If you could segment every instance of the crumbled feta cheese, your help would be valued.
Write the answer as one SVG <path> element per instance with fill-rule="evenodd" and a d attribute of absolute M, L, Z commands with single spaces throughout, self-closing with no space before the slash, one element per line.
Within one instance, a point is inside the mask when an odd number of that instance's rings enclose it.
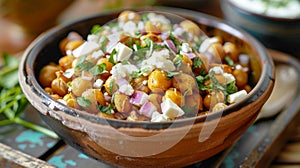
<path fill-rule="evenodd" d="M 130 76 L 134 71 L 138 71 L 138 69 L 135 65 L 129 64 L 122 65 L 124 64 L 121 63 L 119 63 L 115 65 L 110 72 L 112 75 L 112 77 L 116 79 L 116 80 L 121 78 L 128 79 Z"/>
<path fill-rule="evenodd" d="M 246 90 L 241 90 L 237 92 L 232 94 L 228 95 L 227 100 L 229 103 L 236 103 L 237 102 L 246 96 L 247 96 L 247 94 Z"/>
<path fill-rule="evenodd" d="M 148 66 L 154 66 L 152 67 L 156 68 L 169 72 L 174 71 L 176 68 L 172 61 L 168 59 L 169 55 L 169 51 L 162 50 L 159 52 L 153 52 L 152 56 L 149 58 L 143 61 L 141 65 L 143 66 L 141 67 Z"/>
<path fill-rule="evenodd" d="M 70 79 L 74 74 L 75 73 L 74 69 L 67 69 L 63 74 L 65 77 Z"/>
<path fill-rule="evenodd" d="M 224 76 L 226 80 L 226 84 L 231 83 L 229 82 L 235 81 L 235 78 L 232 74 L 228 73 L 224 73 L 223 76 Z"/>
<path fill-rule="evenodd" d="M 173 35 L 176 37 L 182 36 L 182 35 L 185 31 L 183 28 L 179 27 L 178 27 L 173 31 Z"/>
<path fill-rule="evenodd" d="M 115 60 L 119 62 L 120 61 L 128 60 L 132 54 L 133 52 L 133 50 L 124 44 L 119 42 L 115 47 L 117 54 L 116 53 L 116 58 Z"/>
<path fill-rule="evenodd" d="M 171 100 L 168 97 L 166 100 L 161 103 L 161 105 L 162 113 L 169 118 L 174 118 L 179 117 L 183 115 L 184 115 L 184 111 Z"/>
<path fill-rule="evenodd" d="M 75 50 L 74 49 L 72 53 L 74 57 L 79 57 L 85 55 L 87 55 L 100 48 L 100 45 L 94 42 L 90 41 L 87 41 L 85 42 L 77 48 Z"/>
<path fill-rule="evenodd" d="M 98 43 L 99 41 L 99 37 L 98 36 L 93 34 L 89 34 L 87 37 L 87 41 L 92 42 Z"/>
<path fill-rule="evenodd" d="M 154 57 L 161 56 L 159 57 L 169 58 L 170 57 L 170 53 L 168 49 L 164 48 L 166 49 L 163 49 L 159 51 L 154 51 L 151 56 Z"/>
<path fill-rule="evenodd" d="M 132 21 L 130 21 L 126 22 L 123 26 L 123 28 L 124 32 L 131 33 L 129 34 L 134 35 L 137 29 L 136 23 Z"/>
<path fill-rule="evenodd" d="M 168 117 L 156 111 L 152 113 L 151 122 L 160 122 L 167 121 L 170 119 Z"/>
<path fill-rule="evenodd" d="M 120 92 L 125 94 L 126 95 L 130 96 L 134 93 L 134 89 L 133 88 L 130 84 L 125 84 L 120 86 L 119 85 L 119 90 Z"/>
<path fill-rule="evenodd" d="M 107 36 L 108 42 L 107 46 L 106 47 L 107 52 L 110 52 L 111 54 L 112 51 L 119 42 L 120 40 L 120 33 L 118 32 L 116 33 L 114 33 Z"/>
<path fill-rule="evenodd" d="M 145 27 L 144 22 L 140 21 L 139 23 L 138 21 L 138 27 L 137 25 L 138 29 L 139 31 L 140 29 L 140 31 L 145 29 Z"/>
<path fill-rule="evenodd" d="M 223 74 L 224 72 L 222 68 L 223 67 L 218 66 L 214 66 L 216 67 L 211 68 L 209 72 L 211 73 L 211 71 L 214 71 L 215 74 Z"/>
<path fill-rule="evenodd" d="M 104 82 L 102 79 L 98 79 L 94 82 L 93 87 L 97 89 L 101 89 L 102 86 Z"/>
<path fill-rule="evenodd" d="M 190 47 L 188 43 L 182 43 L 181 47 L 181 51 L 185 53 L 187 53 L 192 52 L 192 48 Z"/>
<path fill-rule="evenodd" d="M 98 50 L 92 53 L 92 57 L 96 60 L 97 60 L 103 56 L 104 56 L 104 54 L 102 50 Z"/>

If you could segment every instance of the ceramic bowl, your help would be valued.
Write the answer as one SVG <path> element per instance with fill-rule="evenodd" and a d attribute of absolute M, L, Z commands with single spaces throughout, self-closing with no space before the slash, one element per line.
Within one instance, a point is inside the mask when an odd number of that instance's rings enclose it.
<path fill-rule="evenodd" d="M 263 43 L 266 47 L 298 55 L 300 52 L 299 46 L 300 44 L 300 17 L 296 18 L 282 18 L 269 16 L 262 14 L 255 13 L 248 10 L 243 9 L 234 4 L 228 0 L 221 0 L 221 8 L 224 16 L 226 20 L 227 20 L 232 24 L 237 26 L 245 30 L 256 38 Z"/>
<path fill-rule="evenodd" d="M 152 7 L 134 10 L 136 11 L 153 10 L 157 11 L 168 12 L 180 15 L 194 21 L 209 35 L 220 35 L 227 41 L 234 42 L 250 55 L 253 81 L 257 83 L 252 91 L 244 99 L 237 103 L 230 106 L 223 111 L 216 112 L 206 115 L 190 118 L 158 123 L 142 122 L 133 122 L 111 119 L 106 119 L 89 114 L 85 112 L 70 108 L 51 98 L 43 89 L 37 80 L 37 77 L 42 67 L 51 62 L 57 62 L 61 54 L 59 48 L 59 42 L 71 31 L 77 31 L 85 38 L 92 26 L 96 24 L 103 24 L 110 20 L 116 18 L 121 11 L 117 11 L 104 13 L 69 24 L 56 27 L 42 35 L 31 44 L 24 54 L 19 73 L 21 86 L 26 96 L 34 107 L 39 111 L 44 121 L 68 144 L 91 157 L 115 166 L 128 167 L 180 167 L 192 164 L 208 158 L 223 150 L 235 141 L 255 120 L 262 106 L 269 96 L 272 90 L 274 82 L 274 66 L 264 47 L 252 37 L 240 29 L 235 28 L 216 18 L 196 12 L 181 9 Z"/>

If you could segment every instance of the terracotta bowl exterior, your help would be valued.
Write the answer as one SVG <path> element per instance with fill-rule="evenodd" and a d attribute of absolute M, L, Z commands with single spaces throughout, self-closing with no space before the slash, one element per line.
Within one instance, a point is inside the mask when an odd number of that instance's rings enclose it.
<path fill-rule="evenodd" d="M 58 43 L 71 31 L 77 31 L 85 38 L 92 26 L 96 24 L 103 24 L 108 21 L 117 17 L 120 11 L 104 13 L 66 25 L 62 25 L 51 30 L 40 36 L 25 52 L 20 68 L 20 80 L 21 86 L 25 94 L 31 103 L 40 113 L 44 121 L 67 143 L 87 155 L 99 160 L 115 166 L 128 167 L 180 167 L 190 165 L 210 157 L 223 150 L 235 141 L 255 120 L 262 106 L 266 101 L 272 90 L 274 82 L 274 66 L 272 61 L 260 43 L 243 31 L 213 17 L 196 12 L 181 9 L 152 7 L 154 8 L 150 8 L 136 9 L 136 11 L 153 10 L 174 13 L 195 21 L 208 35 L 220 35 L 227 41 L 233 42 L 242 47 L 244 51 L 250 54 L 253 73 L 253 79 L 257 84 L 245 99 L 227 108 L 223 111 L 212 113 L 206 116 L 184 119 L 172 122 L 155 123 L 143 122 L 132 122 L 110 119 L 105 119 L 91 115 L 81 111 L 69 108 L 50 97 L 42 88 L 39 84 L 36 78 L 41 68 L 50 62 L 57 62 L 61 54 L 59 50 Z"/>

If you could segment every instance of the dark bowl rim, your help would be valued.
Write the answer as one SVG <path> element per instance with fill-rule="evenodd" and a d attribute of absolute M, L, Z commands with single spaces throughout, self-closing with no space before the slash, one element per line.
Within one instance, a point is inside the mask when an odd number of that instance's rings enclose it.
<path fill-rule="evenodd" d="M 279 17 L 275 17 L 263 14 L 259 14 L 259 13 L 252 12 L 243 8 L 241 8 L 235 4 L 233 3 L 229 0 L 220 0 L 224 2 L 221 3 L 227 3 L 235 8 L 239 11 L 245 14 L 254 16 L 260 18 L 267 20 L 269 20 L 277 22 L 300 22 L 300 16 L 295 18 L 289 18 Z"/>
<path fill-rule="evenodd" d="M 30 97 L 26 94 L 34 94 L 41 98 L 46 106 L 53 105 L 58 109 L 68 115 L 76 116 L 97 124 L 108 124 L 116 128 L 123 127 L 133 127 L 149 129 L 158 129 L 167 128 L 174 124 L 178 127 L 184 125 L 196 123 L 203 121 L 212 120 L 231 113 L 254 101 L 268 88 L 270 81 L 274 81 L 274 71 L 273 73 L 274 64 L 263 45 L 246 32 L 218 18 L 198 12 L 185 9 L 169 7 L 148 7 L 144 8 L 132 8 L 102 12 L 98 14 L 73 21 L 65 24 L 59 25 L 43 33 L 31 43 L 24 53 L 21 63 L 19 76 L 20 80 L 20 84 L 27 97 Z M 63 28 L 68 27 L 86 21 L 107 15 L 120 12 L 127 9 L 136 11 L 143 10 L 165 12 L 169 12 L 191 18 L 198 22 L 201 20 L 206 24 L 211 23 L 210 27 L 214 24 L 223 27 L 222 30 L 226 32 L 231 30 L 246 38 L 251 45 L 255 48 L 258 55 L 262 56 L 261 65 L 261 75 L 258 81 L 247 97 L 242 100 L 238 103 L 230 105 L 226 109 L 206 115 L 182 119 L 172 121 L 160 122 L 139 121 L 137 122 L 126 121 L 115 119 L 104 118 L 75 109 L 69 107 L 55 100 L 47 93 L 44 90 L 40 85 L 35 77 L 33 70 L 33 61 L 36 57 L 38 52 L 42 50 L 38 47 L 47 39 Z M 29 85 L 31 89 L 30 93 L 26 93 L 28 92 L 23 85 Z"/>

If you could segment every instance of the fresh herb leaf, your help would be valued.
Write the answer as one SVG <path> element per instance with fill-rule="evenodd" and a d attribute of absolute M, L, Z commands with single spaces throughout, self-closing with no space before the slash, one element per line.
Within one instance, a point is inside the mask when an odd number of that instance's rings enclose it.
<path fill-rule="evenodd" d="M 111 114 L 113 109 L 111 107 L 102 105 L 100 104 L 98 107 L 99 111 L 100 111 L 107 114 Z"/>
<path fill-rule="evenodd" d="M 85 107 L 87 107 L 91 105 L 91 101 L 88 99 L 82 96 L 83 97 L 77 97 L 77 102 L 80 106 Z"/>
<path fill-rule="evenodd" d="M 31 129 L 45 134 L 46 135 L 56 139 L 59 137 L 52 131 L 21 119 L 21 117 L 29 103 L 25 96 L 22 92 L 20 85 L 19 87 L 18 74 L 18 68 L 20 61 L 20 59 L 11 55 L 7 54 L 2 55 L 3 64 L 0 68 L 0 113 L 3 114 L 4 119 L 0 120 L 0 126 L 3 126 L 11 124 L 18 124 Z"/>
<path fill-rule="evenodd" d="M 173 78 L 173 77 L 182 73 L 183 72 L 177 72 L 179 71 L 175 72 L 166 72 L 166 74 L 169 80 Z"/>
<path fill-rule="evenodd" d="M 177 54 L 175 58 L 173 60 L 174 65 L 177 67 L 178 67 L 182 66 L 183 56 L 184 55 L 178 54 Z"/>
<path fill-rule="evenodd" d="M 91 28 L 91 32 L 90 30 L 91 34 L 100 34 L 104 29 L 105 28 L 99 25 L 95 25 Z"/>
<path fill-rule="evenodd" d="M 228 65 L 232 67 L 234 66 L 234 62 L 229 56 L 225 56 L 225 58 L 224 58 Z"/>
<path fill-rule="evenodd" d="M 109 58 L 109 62 L 112 62 L 110 63 L 115 64 L 114 55 L 118 54 L 117 53 L 116 49 L 113 49 L 111 53 Z"/>
<path fill-rule="evenodd" d="M 80 71 L 89 70 L 93 67 L 93 63 L 91 62 L 86 62 L 86 61 L 82 63 L 76 65 L 75 69 Z"/>
<path fill-rule="evenodd" d="M 89 72 L 93 74 L 94 76 L 102 74 L 107 72 L 106 69 L 106 65 L 107 64 L 103 63 L 99 65 L 96 65 L 89 70 Z"/>
<path fill-rule="evenodd" d="M 203 64 L 202 60 L 198 57 L 195 57 L 193 61 L 193 66 L 192 67 L 193 69 L 198 68 L 200 68 Z"/>

